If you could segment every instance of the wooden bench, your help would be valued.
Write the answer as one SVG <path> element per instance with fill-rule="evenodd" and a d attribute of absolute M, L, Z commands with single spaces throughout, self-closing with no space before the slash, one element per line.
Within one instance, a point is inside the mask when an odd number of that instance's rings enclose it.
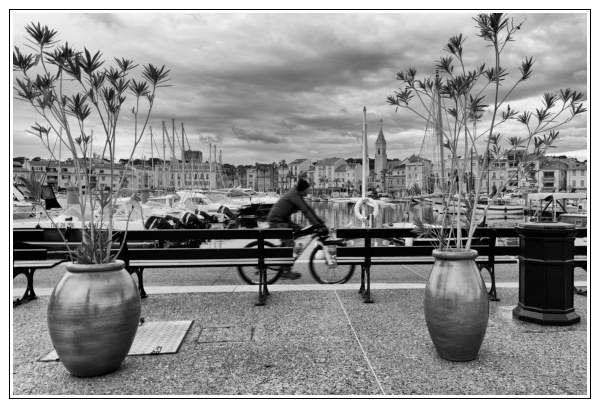
<path fill-rule="evenodd" d="M 40 241 L 44 239 L 43 230 L 39 229 L 26 230 L 13 230 L 13 279 L 20 274 L 24 274 L 27 279 L 27 286 L 25 292 L 21 298 L 13 301 L 13 307 L 37 298 L 34 289 L 34 274 L 37 269 L 50 269 L 67 260 L 63 258 L 53 259 L 49 259 L 48 252 L 46 249 L 37 247 L 33 245 L 25 244 L 26 241 Z"/>
<path fill-rule="evenodd" d="M 291 229 L 234 229 L 220 230 L 212 229 L 210 230 L 160 230 L 128 231 L 124 238 L 126 242 L 118 258 L 125 261 L 127 271 L 136 274 L 138 278 L 140 294 L 143 299 L 147 295 L 144 289 L 143 270 L 150 268 L 226 267 L 249 266 L 255 266 L 259 268 L 259 289 L 257 305 L 264 305 L 266 297 L 269 293 L 266 281 L 266 267 L 272 266 L 294 265 L 293 248 L 279 247 L 265 247 L 264 243 L 265 239 L 291 239 L 293 234 Z M 258 240 L 258 246 L 251 248 L 245 248 L 240 243 L 240 247 L 230 248 L 160 248 L 159 241 L 183 241 L 192 240 L 225 240 L 229 241 L 250 240 Z M 131 244 L 140 241 L 156 241 L 156 248 L 132 248 Z"/>
<path fill-rule="evenodd" d="M 33 243 L 39 243 L 45 240 L 43 229 L 17 229 L 13 231 L 13 279 L 21 274 L 25 275 L 27 279 L 27 286 L 25 292 L 21 298 L 13 301 L 13 306 L 17 306 L 21 304 L 37 298 L 34 288 L 34 274 L 36 270 L 43 269 L 51 269 L 67 260 L 65 256 L 58 256 L 45 248 Z"/>
<path fill-rule="evenodd" d="M 395 228 L 375 228 L 371 229 L 353 228 L 339 228 L 337 232 L 337 238 L 354 239 L 364 239 L 365 245 L 359 247 L 355 246 L 341 247 L 337 250 L 337 264 L 353 264 L 361 266 L 361 287 L 359 291 L 365 299 L 365 303 L 372 303 L 370 284 L 370 268 L 374 265 L 433 265 L 435 261 L 431 254 L 433 247 L 429 245 L 399 246 L 387 245 L 372 246 L 373 240 L 390 242 L 403 238 L 417 238 L 417 234 L 412 232 L 410 228 L 403 229 Z M 478 228 L 475 232 L 472 248 L 478 251 L 477 265 L 481 271 L 485 269 L 491 277 L 491 286 L 488 295 L 490 300 L 498 301 L 495 276 L 495 265 L 502 264 L 518 264 L 519 245 L 513 245 L 501 246 L 497 245 L 497 238 L 518 238 L 518 234 L 514 228 Z M 575 246 L 575 254 L 578 256 L 575 261 L 575 266 L 584 268 L 587 272 L 587 246 Z M 579 229 L 578 237 L 587 236 L 587 229 Z M 575 288 L 576 292 L 580 294 L 585 293 Z M 466 236 L 465 230 L 462 236 Z M 417 245 L 420 241 L 414 241 Z"/>

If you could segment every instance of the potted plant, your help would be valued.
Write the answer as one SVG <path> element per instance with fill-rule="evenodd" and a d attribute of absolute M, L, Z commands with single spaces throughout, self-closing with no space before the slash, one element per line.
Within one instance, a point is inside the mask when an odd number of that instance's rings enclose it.
<path fill-rule="evenodd" d="M 520 29 L 523 23 L 517 25 L 503 13 L 480 14 L 474 18 L 479 35 L 492 49 L 493 62 L 487 69 L 485 63 L 469 71 L 465 66 L 463 45 L 466 39 L 461 34 L 450 38 L 444 49 L 450 54 L 436 62 L 436 67 L 447 79 L 441 77 L 417 79 L 417 70 L 413 68 L 398 73 L 397 78 L 402 84 L 399 90 L 386 99 L 390 105 L 409 111 L 426 120 L 443 141 L 442 156 L 450 159 L 442 163 L 441 182 L 437 185 L 443 194 L 443 213 L 440 220 L 431 210 L 424 210 L 420 215 L 413 212 L 414 231 L 421 237 L 431 237 L 435 243 L 433 254 L 436 260 L 425 291 L 424 309 L 427 325 L 433 342 L 440 356 L 447 359 L 461 361 L 475 359 L 485 335 L 488 319 L 488 300 L 485 284 L 475 264 L 477 252 L 471 249 L 472 238 L 477 227 L 486 215 L 493 198 L 501 192 L 497 188 L 484 208 L 478 209 L 484 176 L 495 164 L 505 161 L 507 157 L 518 155 L 517 166 L 507 183 L 512 180 L 518 182 L 529 174 L 544 154 L 560 140 L 557 128 L 586 111 L 583 107 L 584 95 L 569 89 L 562 90 L 556 95 L 545 93 L 542 98 L 542 106 L 534 112 L 518 112 L 504 105 L 516 87 L 533 75 L 533 58 L 526 57 L 519 68 L 520 74 L 513 86 L 506 86 L 508 72 L 501 65 L 501 53 Z M 524 136 L 505 137 L 496 130 L 503 124 L 515 121 L 524 125 Z M 470 162 L 475 157 L 483 157 L 483 164 L 478 172 L 474 191 L 468 187 Z M 478 126 L 486 110 L 491 114 L 482 131 Z M 491 90 L 491 98 L 484 95 Z M 454 175 L 445 181 L 447 174 Z M 456 58 L 458 67 L 453 64 Z"/>
<path fill-rule="evenodd" d="M 127 174 L 127 168 L 144 133 L 153 107 L 157 89 L 165 86 L 170 71 L 150 65 L 144 66 L 141 75 L 144 80 L 128 78 L 138 65 L 127 59 L 115 59 L 114 65 L 105 69 L 100 51 L 92 55 L 86 48 L 82 53 L 67 43 L 59 44 L 57 32 L 39 23 L 26 26 L 28 45 L 34 52 L 28 55 L 15 47 L 13 54 L 14 87 L 15 99 L 32 108 L 42 118 L 28 131 L 39 138 L 55 160 L 51 137 L 66 147 L 75 164 L 75 189 L 81 208 L 82 244 L 74 250 L 53 221 L 67 248 L 71 261 L 67 265 L 67 272 L 53 290 L 49 303 L 47 319 L 51 340 L 61 361 L 70 373 L 77 376 L 91 376 L 100 375 L 117 369 L 127 355 L 136 334 L 141 310 L 140 296 L 136 285 L 113 249 L 116 235 L 113 213 L 119 191 Z M 123 108 L 131 109 L 134 123 L 133 146 L 129 160 L 120 175 L 116 165 L 115 153 L 118 135 L 117 126 Z M 103 149 L 99 164 L 110 178 L 111 187 L 101 191 L 93 189 L 92 172 L 98 161 L 91 156 L 92 132 L 87 126 L 93 112 L 97 115 L 104 136 Z M 33 171 L 24 182 L 41 207 L 42 182 Z M 140 116 L 140 106 L 145 100 L 148 106 L 147 115 Z M 133 96 L 132 103 L 127 99 L 128 94 Z"/>

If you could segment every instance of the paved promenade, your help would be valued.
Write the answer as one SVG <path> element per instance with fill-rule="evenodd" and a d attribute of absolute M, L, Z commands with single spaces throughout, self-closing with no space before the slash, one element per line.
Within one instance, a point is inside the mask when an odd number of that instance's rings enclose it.
<path fill-rule="evenodd" d="M 490 302 L 490 322 L 477 360 L 460 363 L 445 361 L 438 356 L 429 337 L 423 314 L 423 291 L 431 266 L 399 266 L 374 268 L 372 275 L 374 304 L 365 304 L 358 292 L 358 272 L 348 284 L 336 286 L 316 285 L 303 265 L 299 265 L 304 277 L 297 281 L 281 281 L 270 287 L 272 293 L 264 307 L 256 307 L 257 288 L 242 284 L 233 268 L 194 270 L 150 270 L 144 273 L 149 297 L 142 300 L 142 316 L 148 322 L 194 320 L 177 354 L 129 356 L 118 371 L 95 378 L 72 377 L 59 362 L 37 362 L 53 349 L 46 325 L 46 310 L 51 289 L 65 272 L 64 266 L 36 273 L 35 283 L 38 299 L 13 309 L 13 373 L 12 394 L 17 395 L 365 395 L 369 396 L 452 395 L 554 395 L 585 396 L 589 391 L 587 384 L 587 356 L 588 348 L 587 297 L 575 296 L 576 311 L 581 317 L 581 323 L 567 327 L 545 327 L 513 320 L 511 312 L 518 300 L 516 265 L 500 265 L 497 272 L 499 302 Z M 211 342 L 203 342 L 202 329 L 227 327 L 242 334 L 232 339 L 226 336 Z M 23 276 L 13 280 L 14 295 L 20 296 L 25 285 Z M 575 282 L 583 286 L 587 280 L 585 272 L 577 268 Z"/>

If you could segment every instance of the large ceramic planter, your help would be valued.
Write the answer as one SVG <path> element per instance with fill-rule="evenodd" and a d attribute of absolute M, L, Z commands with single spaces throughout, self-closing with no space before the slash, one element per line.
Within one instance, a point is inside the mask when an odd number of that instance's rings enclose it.
<path fill-rule="evenodd" d="M 123 267 L 122 260 L 110 264 L 92 265 L 67 264 L 67 272 L 53 290 L 49 303 L 47 317 L 50 336 L 58 357 L 68 371 L 75 376 L 95 376 L 105 374 L 117 369 L 126 357 L 136 335 L 141 312 L 141 301 L 137 286 L 130 275 Z"/>
<path fill-rule="evenodd" d="M 468 252 L 446 252 L 434 250 L 432 254 L 435 258 L 435 262 L 425 290 L 424 309 L 425 317 L 430 336 L 439 355 L 444 359 L 456 361 L 468 361 L 476 358 L 486 332 L 489 315 L 489 305 L 486 287 L 475 262 L 478 254 L 474 249 Z"/>

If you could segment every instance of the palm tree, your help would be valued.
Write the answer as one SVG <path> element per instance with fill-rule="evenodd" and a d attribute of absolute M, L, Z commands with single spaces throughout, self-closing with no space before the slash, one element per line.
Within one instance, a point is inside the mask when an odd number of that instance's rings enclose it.
<path fill-rule="evenodd" d="M 349 180 L 346 184 L 347 192 L 348 192 L 348 196 L 350 197 L 352 196 L 353 188 L 354 187 L 353 182 Z"/>
<path fill-rule="evenodd" d="M 282 194 L 283 192 L 284 184 L 284 180 L 286 173 L 286 171 L 285 171 L 288 166 L 285 159 L 281 159 L 283 160 L 280 160 L 278 166 L 281 171 L 280 178 L 279 176 L 281 186 Z"/>
<path fill-rule="evenodd" d="M 286 186 L 288 190 L 291 188 L 291 183 L 293 178 L 293 174 L 291 170 L 288 170 L 286 178 Z"/>
<path fill-rule="evenodd" d="M 329 196 L 330 192 L 329 189 L 332 182 L 332 179 L 330 177 L 326 177 L 326 194 L 328 194 Z"/>
<path fill-rule="evenodd" d="M 319 185 L 325 184 L 327 181 L 327 177 L 325 176 L 320 176 L 319 178 L 319 182 L 320 184 Z M 322 194 L 322 193 L 323 192 L 319 193 Z"/>
<path fill-rule="evenodd" d="M 337 188 L 338 182 L 342 181 L 338 178 L 334 178 L 333 182 L 334 182 L 336 189 L 337 191 Z"/>

